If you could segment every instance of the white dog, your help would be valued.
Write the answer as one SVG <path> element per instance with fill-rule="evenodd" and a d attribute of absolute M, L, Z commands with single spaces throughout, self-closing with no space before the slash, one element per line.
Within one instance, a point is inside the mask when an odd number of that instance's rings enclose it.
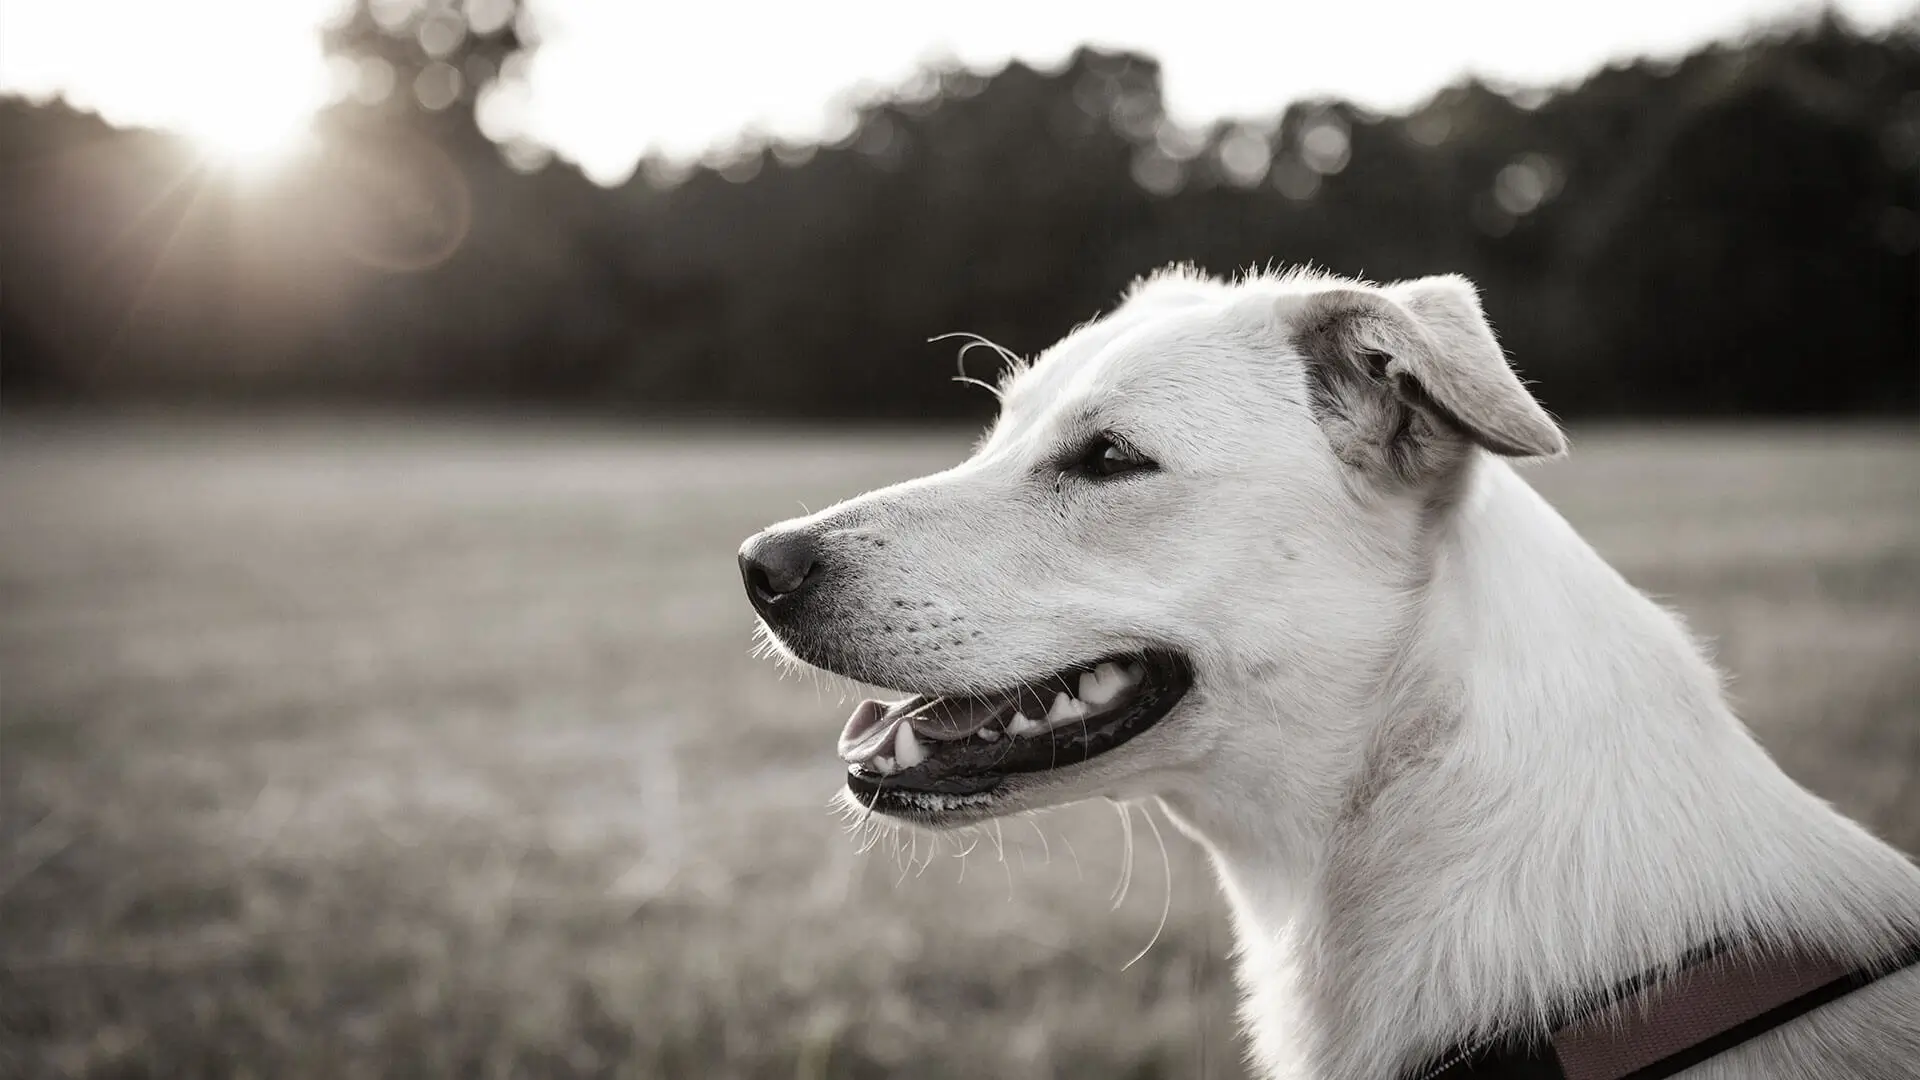
<path fill-rule="evenodd" d="M 1677 619 L 1623 581 L 1502 459 L 1561 455 L 1563 435 L 1511 371 L 1466 280 L 1439 276 L 1382 287 L 1319 275 L 1260 276 L 1230 285 L 1175 270 L 1145 281 L 1110 315 L 1078 329 L 1004 384 L 1000 418 L 965 463 L 768 529 L 741 549 L 748 590 L 770 633 L 797 660 L 913 695 L 898 703 L 863 702 L 840 739 L 851 795 L 878 815 L 939 830 L 1091 796 L 1152 797 L 1210 853 L 1235 914 L 1246 1025 L 1262 1069 L 1325 1080 L 1471 1076 L 1623 1077 L 1686 1017 L 1765 994 L 1738 979 L 1855 973 L 1766 1023 L 1754 1020 L 1635 1076 L 1889 1080 L 1920 1075 L 1920 968 L 1899 957 L 1920 937 L 1920 870 L 1788 778 L 1729 711 L 1715 672 Z M 1539 1054 L 1551 1039 L 1561 1072 L 1526 1072 L 1487 1055 Z M 1580 1038 L 1620 1043 L 1596 1060 Z M 1694 969 L 1701 948 L 1732 950 Z"/>

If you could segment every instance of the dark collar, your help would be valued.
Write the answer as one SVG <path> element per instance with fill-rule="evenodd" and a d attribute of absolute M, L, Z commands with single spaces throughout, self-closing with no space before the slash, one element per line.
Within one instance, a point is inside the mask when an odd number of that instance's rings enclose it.
<path fill-rule="evenodd" d="M 1707 947 L 1690 954 L 1669 975 L 1635 977 L 1550 1027 L 1550 1033 L 1519 1039 L 1494 1037 L 1460 1045 L 1405 1073 L 1405 1080 L 1656 1080 L 1678 1073 L 1892 973 L 1920 962 L 1920 943 L 1864 968 L 1805 951 L 1748 945 Z"/>

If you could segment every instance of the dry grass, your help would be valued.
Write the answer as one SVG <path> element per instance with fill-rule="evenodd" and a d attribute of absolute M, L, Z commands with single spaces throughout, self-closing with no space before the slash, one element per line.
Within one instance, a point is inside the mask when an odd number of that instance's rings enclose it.
<path fill-rule="evenodd" d="M 987 1077 L 1239 1076 L 1225 920 L 1203 860 L 1168 829 L 1166 868 L 1138 811 L 1131 888 L 1110 913 L 1124 854 L 1119 814 L 1097 805 L 1010 824 L 971 853 L 856 854 L 825 805 L 837 786 L 838 698 L 753 660 L 731 552 L 766 521 L 951 462 L 969 436 L 647 434 L 583 428 L 283 422 L 268 432 L 224 426 L 7 419 L 0 485 L 0 1074 L 31 1076 L 412 1076 Z M 1920 834 L 1920 437 L 1906 429 L 1691 430 L 1583 432 L 1576 457 L 1534 477 L 1635 582 L 1665 596 L 1714 640 L 1752 724 L 1792 772 L 1911 851 Z M 1170 889 L 1168 929 L 1138 963 L 1122 968 L 1151 938 Z"/>

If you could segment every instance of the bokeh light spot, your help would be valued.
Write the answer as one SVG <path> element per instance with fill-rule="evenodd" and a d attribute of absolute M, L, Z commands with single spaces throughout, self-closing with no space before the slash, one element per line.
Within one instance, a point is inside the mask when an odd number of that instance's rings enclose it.
<path fill-rule="evenodd" d="M 367 0 L 368 11 L 377 26 L 388 33 L 397 33 L 405 29 L 417 15 L 423 6 L 423 0 Z"/>
<path fill-rule="evenodd" d="M 1496 175 L 1493 187 L 1493 200 L 1506 214 L 1517 218 L 1531 213 L 1559 192 L 1562 174 L 1552 160 L 1542 154 L 1528 153 L 1505 166 Z"/>
<path fill-rule="evenodd" d="M 472 33 L 481 36 L 491 35 L 503 29 L 514 13 L 512 0 L 467 0 L 464 9 L 467 23 Z"/>
<path fill-rule="evenodd" d="M 534 174 L 545 168 L 553 160 L 553 153 L 548 147 L 524 136 L 515 136 L 500 143 L 500 152 L 503 159 L 512 169 L 521 174 Z"/>
<path fill-rule="evenodd" d="M 1327 113 L 1316 117 L 1305 125 L 1300 138 L 1300 149 L 1302 162 L 1314 172 L 1324 176 L 1340 173 L 1349 163 L 1351 150 L 1350 139 L 1346 122 L 1335 114 Z"/>
<path fill-rule="evenodd" d="M 1182 163 L 1162 153 L 1155 147 L 1143 147 L 1134 154 L 1130 170 L 1133 180 L 1144 190 L 1157 197 L 1166 197 L 1176 194 L 1185 184 L 1185 172 Z"/>
<path fill-rule="evenodd" d="M 433 12 L 421 21 L 416 32 L 417 39 L 422 49 L 432 58 L 443 59 L 452 54 L 460 45 L 465 38 L 467 30 L 466 21 L 453 11 L 439 10 Z"/>
<path fill-rule="evenodd" d="M 511 140 L 525 136 L 527 119 L 531 103 L 529 86 L 523 81 L 502 79 L 494 82 L 481 91 L 476 108 L 476 122 L 482 133 L 494 142 L 504 144 Z"/>
<path fill-rule="evenodd" d="M 1416 144 L 1427 147 L 1437 147 L 1443 144 L 1452 133 L 1453 123 L 1451 116 L 1444 108 L 1433 107 L 1407 118 L 1405 129 L 1407 136 Z"/>
<path fill-rule="evenodd" d="M 1256 187 L 1265 179 L 1272 164 L 1272 152 L 1267 137 L 1260 131 L 1243 126 L 1235 129 L 1220 142 L 1217 152 L 1220 169 L 1224 177 L 1235 186 L 1246 188 Z"/>
<path fill-rule="evenodd" d="M 1154 138 L 1155 147 L 1165 156 L 1179 162 L 1190 161 L 1199 156 L 1206 148 L 1206 141 L 1202 135 L 1172 122 L 1163 120 L 1157 127 Z"/>
<path fill-rule="evenodd" d="M 414 93 L 421 106 L 430 111 L 439 111 L 448 108 L 460 97 L 462 80 L 459 70 L 444 62 L 436 61 L 421 70 L 414 81 Z"/>
<path fill-rule="evenodd" d="M 384 101 L 392 94 L 396 81 L 396 75 L 391 64 L 384 59 L 377 57 L 366 57 L 359 62 L 352 97 L 362 105 L 372 106 Z"/>
<path fill-rule="evenodd" d="M 1272 167 L 1272 185 L 1285 197 L 1295 202 L 1311 199 L 1319 190 L 1321 183 L 1321 174 L 1297 158 L 1289 156 L 1276 161 Z"/>

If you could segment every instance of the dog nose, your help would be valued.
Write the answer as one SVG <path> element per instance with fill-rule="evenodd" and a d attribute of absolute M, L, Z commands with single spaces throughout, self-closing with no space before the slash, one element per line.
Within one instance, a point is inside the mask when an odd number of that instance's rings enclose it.
<path fill-rule="evenodd" d="M 810 580 L 818 576 L 814 573 L 819 566 L 814 538 L 805 532 L 768 530 L 749 538 L 739 551 L 739 562 L 746 588 L 755 607 L 764 612 L 790 599 Z"/>

